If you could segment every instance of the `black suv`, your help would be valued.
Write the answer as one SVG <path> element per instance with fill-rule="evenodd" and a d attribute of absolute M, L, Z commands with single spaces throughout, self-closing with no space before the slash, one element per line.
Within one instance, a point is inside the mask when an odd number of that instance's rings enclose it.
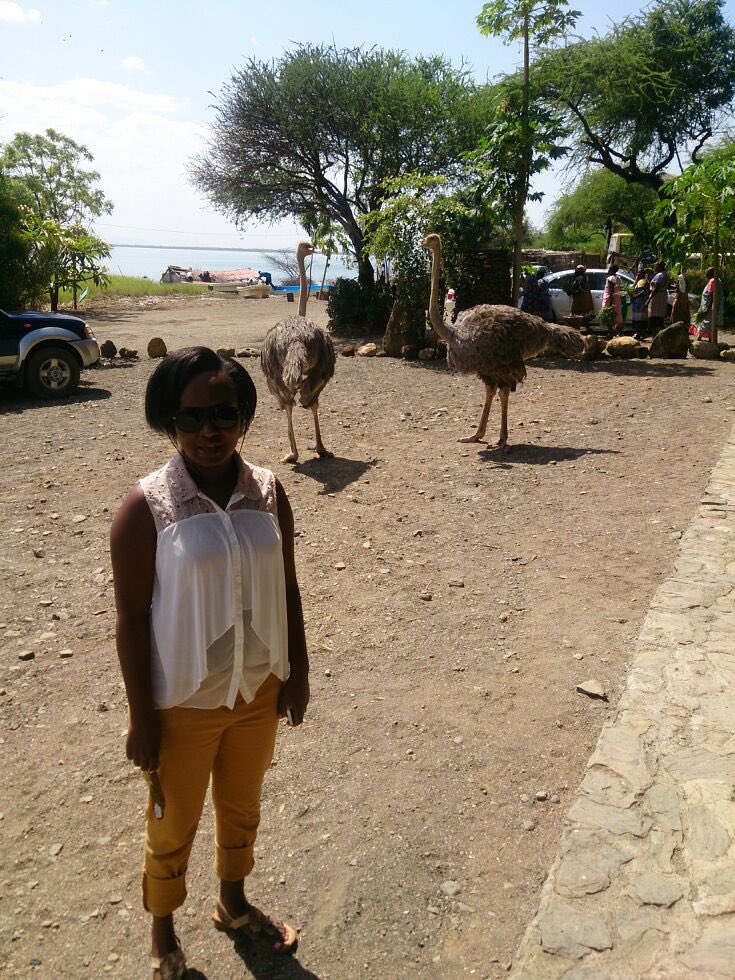
<path fill-rule="evenodd" d="M 99 346 L 90 328 L 81 318 L 72 315 L 31 311 L 8 313 L 0 310 L 0 383 L 7 382 L 26 387 L 34 396 L 43 399 L 61 398 L 70 394 L 77 388 L 81 369 L 95 363 L 100 357 Z"/>

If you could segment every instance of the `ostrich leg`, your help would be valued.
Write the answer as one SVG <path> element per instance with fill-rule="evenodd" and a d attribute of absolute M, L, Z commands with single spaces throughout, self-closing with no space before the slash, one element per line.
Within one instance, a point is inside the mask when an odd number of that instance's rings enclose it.
<path fill-rule="evenodd" d="M 295 438 L 292 419 L 293 408 L 293 404 L 286 404 L 284 407 L 287 415 L 288 427 L 288 432 L 291 449 L 291 453 L 282 459 L 282 463 L 296 463 L 298 460 L 298 451 Z"/>
<path fill-rule="evenodd" d="M 499 395 L 501 406 L 501 427 L 498 441 L 493 448 L 500 449 L 504 448 L 507 444 L 508 432 L 508 407 L 510 392 L 508 388 L 499 388 Z"/>
<path fill-rule="evenodd" d="M 315 402 L 310 406 L 313 414 L 315 433 L 316 445 L 316 449 L 319 456 L 323 458 L 328 458 L 333 457 L 334 454 L 326 449 L 322 442 L 318 416 L 318 402 Z"/>
<path fill-rule="evenodd" d="M 486 430 L 491 404 L 497 389 L 494 385 L 486 384 L 486 397 L 478 427 L 476 432 L 471 436 L 461 438 L 457 441 L 464 443 L 478 442 L 482 441 Z"/>

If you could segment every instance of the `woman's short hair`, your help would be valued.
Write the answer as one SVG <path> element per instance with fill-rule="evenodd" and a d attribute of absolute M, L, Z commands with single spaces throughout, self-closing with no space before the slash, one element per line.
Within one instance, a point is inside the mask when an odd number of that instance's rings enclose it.
<path fill-rule="evenodd" d="M 715 272 L 715 268 L 713 267 L 709 267 L 705 270 L 705 274 L 708 279 L 714 278 Z"/>
<path fill-rule="evenodd" d="M 585 266 L 580 264 L 575 267 L 575 274 L 581 274 L 586 273 L 586 268 Z"/>
<path fill-rule="evenodd" d="M 619 270 L 619 265 L 615 264 L 613 264 L 609 266 L 608 270 L 608 274 L 611 275 L 616 274 Z"/>
<path fill-rule="evenodd" d="M 191 380 L 201 373 L 222 372 L 228 376 L 233 386 L 241 416 L 241 429 L 243 433 L 247 430 L 254 416 L 257 403 L 257 393 L 251 377 L 242 365 L 232 358 L 221 355 L 209 348 L 202 346 L 180 348 L 167 355 L 157 366 L 148 381 L 145 398 L 145 414 L 147 423 L 153 430 L 172 436 L 175 430 L 173 418 L 179 408 L 182 393 Z"/>

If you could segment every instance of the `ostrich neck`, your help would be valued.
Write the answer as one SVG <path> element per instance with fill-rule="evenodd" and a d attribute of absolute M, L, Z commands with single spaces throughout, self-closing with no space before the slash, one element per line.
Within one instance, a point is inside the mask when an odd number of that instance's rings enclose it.
<path fill-rule="evenodd" d="M 299 254 L 298 258 L 299 276 L 300 284 L 299 307 L 298 315 L 302 318 L 305 318 L 307 299 L 307 282 L 305 268 L 305 263 L 303 255 Z"/>
<path fill-rule="evenodd" d="M 433 328 L 440 338 L 450 345 L 454 338 L 453 332 L 444 321 L 439 306 L 439 287 L 441 256 L 439 250 L 432 250 L 432 262 L 431 289 L 429 307 L 429 317 Z"/>

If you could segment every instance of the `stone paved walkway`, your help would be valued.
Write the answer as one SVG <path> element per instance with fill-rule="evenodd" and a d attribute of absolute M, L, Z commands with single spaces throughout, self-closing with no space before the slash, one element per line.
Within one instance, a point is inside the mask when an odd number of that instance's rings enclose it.
<path fill-rule="evenodd" d="M 539 911 L 526 932 L 510 974 L 516 980 L 638 980 L 679 980 L 683 978 L 735 978 L 735 429 L 712 474 L 697 515 L 683 538 L 672 577 L 657 591 L 638 640 L 633 667 L 617 711 L 604 728 L 570 813 L 558 856 L 542 891 Z"/>

